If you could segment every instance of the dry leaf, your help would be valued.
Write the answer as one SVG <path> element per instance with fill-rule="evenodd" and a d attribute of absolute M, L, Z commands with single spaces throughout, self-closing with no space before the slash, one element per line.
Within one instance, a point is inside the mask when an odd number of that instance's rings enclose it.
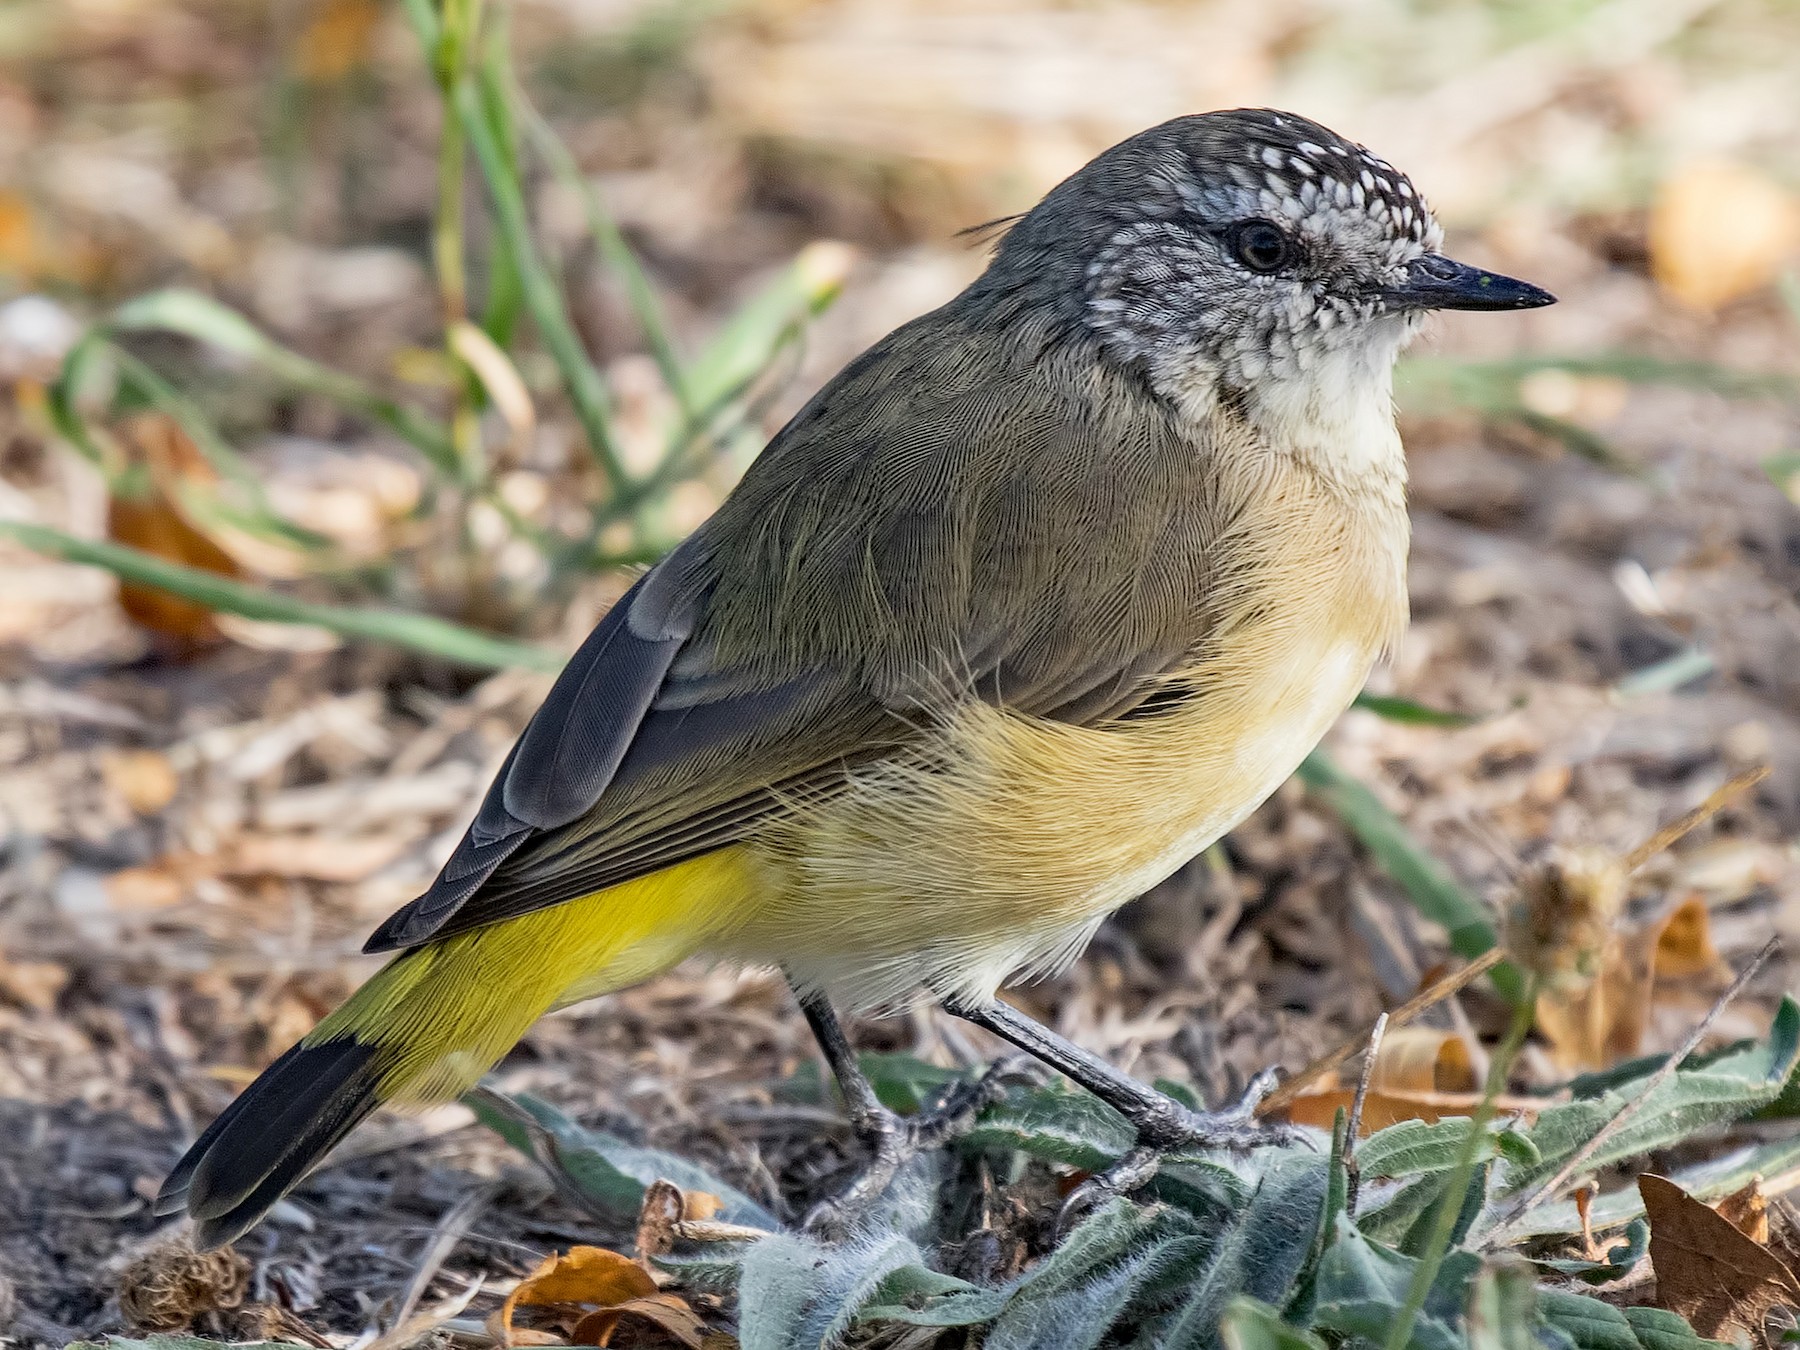
<path fill-rule="evenodd" d="M 1692 1197 L 1668 1179 L 1646 1173 L 1638 1181 L 1651 1229 L 1649 1253 L 1658 1284 L 1657 1305 L 1685 1317 L 1702 1337 L 1716 1337 L 1725 1332 L 1760 1337 L 1767 1313 L 1776 1306 L 1800 1307 L 1800 1283 L 1773 1253 L 1744 1234 L 1726 1217 Z"/>
<path fill-rule="evenodd" d="M 512 1324 L 516 1310 L 522 1306 L 555 1307 L 577 1312 L 576 1322 L 593 1308 L 608 1308 L 657 1294 L 656 1282 L 640 1264 L 618 1253 L 593 1246 L 575 1246 L 566 1255 L 552 1254 L 544 1259 L 507 1298 L 498 1313 L 498 1336 L 505 1346 L 556 1343 L 537 1339 L 526 1329 L 515 1329 Z"/>
<path fill-rule="evenodd" d="M 1729 972 L 1710 936 L 1710 912 L 1702 896 L 1693 895 L 1679 905 L 1661 921 L 1653 958 L 1654 974 L 1658 979 L 1676 979 L 1723 975 L 1729 979 Z"/>
<path fill-rule="evenodd" d="M 271 875 L 340 883 L 362 881 L 402 857 L 417 835 L 408 829 L 352 836 L 324 833 L 270 833 L 246 831 L 239 833 L 217 865 L 220 872 L 233 875 Z"/>
<path fill-rule="evenodd" d="M 648 1262 L 653 1258 L 667 1254 L 673 1248 L 676 1226 L 684 1216 L 686 1202 L 683 1191 L 673 1183 L 659 1177 L 646 1188 L 641 1205 L 634 1240 L 640 1261 L 648 1271 Z"/>
<path fill-rule="evenodd" d="M 366 62 L 380 15 L 378 0 L 323 0 L 299 37 L 294 62 L 299 74 L 305 79 L 322 82 L 339 79 Z"/>
<path fill-rule="evenodd" d="M 152 815 L 166 807 L 173 799 L 179 786 L 179 776 L 167 756 L 156 750 L 108 751 L 102 754 L 100 764 L 102 778 L 138 815 Z"/>
<path fill-rule="evenodd" d="M 1723 964 L 1710 936 L 1709 912 L 1702 898 L 1695 896 L 1637 928 L 1609 934 L 1598 950 L 1594 977 L 1584 985 L 1568 979 L 1546 989 L 1538 998 L 1535 1024 L 1548 1043 L 1552 1060 L 1566 1070 L 1593 1070 L 1608 1067 L 1641 1052 L 1658 982 L 1717 975 Z"/>
<path fill-rule="evenodd" d="M 1538 997 L 1535 1016 L 1537 1031 L 1546 1039 L 1552 1060 L 1564 1070 L 1596 1070 L 1629 1058 L 1637 1052 L 1648 1026 L 1656 941 L 1654 932 L 1614 934 L 1600 950 L 1601 972 L 1586 985 L 1547 988 Z"/>
<path fill-rule="evenodd" d="M 706 1330 L 704 1324 L 684 1300 L 674 1294 L 659 1294 L 633 1299 L 610 1308 L 599 1309 L 582 1318 L 570 1331 L 571 1344 L 607 1346 L 622 1319 L 632 1316 L 649 1321 L 668 1336 L 691 1350 L 700 1350 Z"/>
<path fill-rule="evenodd" d="M 1771 1230 L 1767 1197 L 1761 1192 L 1762 1177 L 1754 1176 L 1741 1188 L 1719 1199 L 1712 1207 L 1748 1238 L 1764 1246 L 1769 1245 Z"/>
<path fill-rule="evenodd" d="M 111 908 L 123 912 L 145 912 L 169 907 L 178 903 L 184 898 L 194 877 L 203 870 L 210 873 L 211 867 L 196 866 L 202 861 L 193 855 L 169 855 L 154 862 L 110 873 L 104 879 L 104 889 Z"/>
<path fill-rule="evenodd" d="M 184 516 L 178 501 L 183 485 L 211 486 L 218 476 L 183 431 L 167 415 L 151 412 L 130 417 L 119 427 L 131 463 L 148 472 L 148 482 L 136 497 L 113 494 L 108 503 L 107 533 L 110 539 L 174 562 L 229 577 L 240 576 L 240 568 L 225 550 Z M 133 621 L 185 649 L 205 647 L 223 639 L 210 609 L 162 590 L 122 580 L 119 584 L 119 604 Z"/>
<path fill-rule="evenodd" d="M 1686 304 L 1710 310 L 1771 284 L 1800 243 L 1800 199 L 1774 180 L 1751 167 L 1727 162 L 1691 165 L 1668 178 L 1659 188 L 1650 214 L 1648 239 L 1653 275 L 1660 284 Z"/>
<path fill-rule="evenodd" d="M 10 962 L 0 951 L 0 1001 L 37 1012 L 48 1013 L 55 1008 L 57 999 L 70 981 L 70 972 L 63 965 L 47 962 Z"/>
<path fill-rule="evenodd" d="M 1408 1026 L 1389 1032 L 1383 1039 L 1371 1077 L 1360 1123 L 1363 1135 L 1406 1119 L 1436 1122 L 1441 1110 L 1467 1111 L 1444 1102 L 1446 1094 L 1462 1097 L 1477 1091 L 1476 1075 L 1466 1043 L 1457 1034 L 1426 1027 Z M 1333 1074 L 1289 1104 L 1287 1117 L 1294 1123 L 1330 1129 L 1338 1107 L 1351 1107 L 1355 1085 L 1345 1085 Z"/>
<path fill-rule="evenodd" d="M 0 191 L 0 271 L 27 277 L 32 276 L 37 270 L 41 255 L 33 211 L 29 202 L 16 191 Z"/>

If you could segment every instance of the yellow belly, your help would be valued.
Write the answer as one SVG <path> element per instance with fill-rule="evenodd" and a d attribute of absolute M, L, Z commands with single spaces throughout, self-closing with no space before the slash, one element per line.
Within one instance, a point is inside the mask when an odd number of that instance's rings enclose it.
<path fill-rule="evenodd" d="M 1289 776 L 1361 688 L 1374 661 L 1404 627 L 1406 521 L 1397 488 L 1380 499 L 1346 498 L 1306 473 L 1273 461 L 1233 519 L 1222 609 L 1203 624 L 1181 680 L 1182 702 L 1137 719 L 1092 728 L 1041 720 L 973 701 L 958 706 L 924 746 L 855 771 L 848 790 L 771 823 L 732 850 L 732 872 L 744 882 L 667 916 L 653 951 L 624 950 L 578 992 L 620 986 L 683 951 L 728 961 L 777 966 L 854 1009 L 902 1005 L 923 988 L 948 999 L 988 997 L 1006 980 L 1050 970 L 1076 955 L 1105 915 L 1152 887 L 1241 821 Z"/>
<path fill-rule="evenodd" d="M 1044 972 L 1075 956 L 1104 916 L 1165 878 L 1239 822 L 1284 781 L 1361 688 L 1380 645 L 1361 636 L 1319 628 L 1284 632 L 1281 640 L 1240 651 L 1232 676 L 1176 710 L 1106 728 L 1085 728 L 1028 718 L 983 705 L 968 705 L 923 759 L 864 771 L 851 792 L 757 846 L 780 885 L 724 943 L 737 960 L 775 963 L 853 1007 L 892 1006 L 922 987 L 947 997 L 986 997 L 1010 977 Z"/>

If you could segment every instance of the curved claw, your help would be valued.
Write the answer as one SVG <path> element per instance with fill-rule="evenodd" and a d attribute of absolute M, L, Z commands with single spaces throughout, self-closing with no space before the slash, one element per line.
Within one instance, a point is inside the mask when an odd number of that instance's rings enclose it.
<path fill-rule="evenodd" d="M 904 1165 L 916 1155 L 948 1145 L 972 1129 L 981 1112 L 1000 1101 L 1011 1083 L 1039 1083 L 1045 1075 L 1042 1067 L 1028 1057 L 1013 1055 L 993 1063 L 977 1078 L 952 1084 L 941 1100 L 916 1115 L 905 1118 L 883 1108 L 857 1130 L 872 1153 L 866 1168 L 840 1193 L 815 1205 L 803 1221 L 804 1231 L 833 1239 L 847 1234 L 855 1215 L 883 1194 Z"/>
<path fill-rule="evenodd" d="M 1132 1193 L 1148 1184 L 1160 1169 L 1164 1156 L 1157 1147 L 1141 1145 L 1129 1151 L 1104 1172 L 1094 1174 L 1081 1183 L 1068 1197 L 1058 1213 L 1056 1235 L 1059 1240 L 1083 1219 L 1112 1199 Z"/>
<path fill-rule="evenodd" d="M 1256 1108 L 1274 1090 L 1279 1074 L 1269 1069 L 1254 1078 L 1236 1104 L 1217 1112 L 1196 1112 L 1174 1105 L 1164 1117 L 1140 1130 L 1140 1142 L 1106 1170 L 1087 1178 L 1066 1200 L 1058 1216 L 1058 1235 L 1112 1198 L 1139 1190 L 1153 1179 L 1169 1155 L 1198 1150 L 1226 1149 L 1242 1152 L 1255 1148 L 1288 1144 L 1305 1137 L 1291 1125 L 1263 1123 L 1256 1118 Z"/>

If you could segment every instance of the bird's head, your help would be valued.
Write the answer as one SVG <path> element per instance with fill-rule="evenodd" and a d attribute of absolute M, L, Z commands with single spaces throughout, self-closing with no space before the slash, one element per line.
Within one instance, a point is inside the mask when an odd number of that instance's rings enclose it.
<path fill-rule="evenodd" d="M 1142 368 L 1156 390 L 1198 412 L 1223 401 L 1290 420 L 1323 403 L 1386 400 L 1393 359 L 1417 330 L 1425 312 L 1435 309 L 1523 309 L 1552 303 L 1554 297 L 1534 286 L 1454 261 L 1441 253 L 1442 233 L 1428 206 L 1403 172 L 1318 124 L 1291 113 L 1256 109 L 1200 114 L 1167 122 L 1113 147 L 1062 184 L 1009 232 L 993 265 L 1000 278 L 1034 276 L 1058 291 L 1064 318 L 1093 335 L 1112 358 Z"/>

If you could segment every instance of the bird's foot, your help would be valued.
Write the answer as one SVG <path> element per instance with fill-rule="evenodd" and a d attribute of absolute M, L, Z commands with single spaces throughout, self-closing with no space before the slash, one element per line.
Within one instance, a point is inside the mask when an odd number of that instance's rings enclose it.
<path fill-rule="evenodd" d="M 1000 1101 L 1011 1084 L 1041 1082 L 1042 1069 L 1025 1056 L 1012 1056 L 995 1062 L 977 1078 L 956 1083 L 940 1101 L 912 1116 L 902 1116 L 878 1106 L 851 1121 L 852 1129 L 871 1154 L 869 1162 L 855 1180 L 836 1195 L 817 1204 L 804 1219 L 805 1232 L 832 1239 L 843 1237 L 854 1225 L 854 1220 L 885 1192 L 904 1165 L 917 1155 L 951 1144 L 971 1130 L 982 1112 Z"/>
<path fill-rule="evenodd" d="M 1263 1123 L 1256 1118 L 1257 1107 L 1274 1089 L 1279 1075 L 1271 1069 L 1255 1077 L 1236 1104 L 1218 1112 L 1195 1112 L 1173 1101 L 1136 1121 L 1138 1144 L 1106 1170 L 1090 1177 L 1071 1193 L 1059 1214 L 1058 1229 L 1066 1232 L 1078 1220 L 1118 1196 L 1132 1194 L 1153 1179 L 1168 1156 L 1195 1151 L 1223 1149 L 1240 1152 L 1292 1142 L 1301 1136 L 1292 1126 Z"/>

